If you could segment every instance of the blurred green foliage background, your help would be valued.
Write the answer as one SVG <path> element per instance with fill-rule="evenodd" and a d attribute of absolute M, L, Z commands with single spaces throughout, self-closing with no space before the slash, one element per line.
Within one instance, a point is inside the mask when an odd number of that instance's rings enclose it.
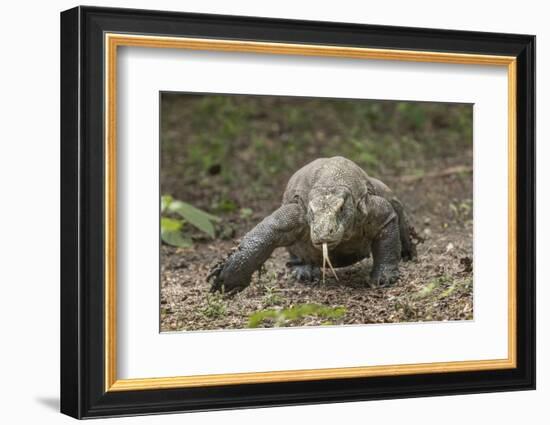
<path fill-rule="evenodd" d="M 472 165 L 472 105 L 443 103 L 364 100 L 238 95 L 200 95 L 180 93 L 161 93 L 161 194 L 169 194 L 215 214 L 244 214 L 248 211 L 269 211 L 279 203 L 288 178 L 303 165 L 319 157 L 342 155 L 362 166 L 368 174 L 382 179 L 395 178 L 405 175 L 417 175 L 455 165 Z"/>

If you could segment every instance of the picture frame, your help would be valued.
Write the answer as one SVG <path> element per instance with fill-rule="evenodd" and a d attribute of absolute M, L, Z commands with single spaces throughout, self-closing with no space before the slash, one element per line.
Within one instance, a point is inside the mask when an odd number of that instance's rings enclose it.
<path fill-rule="evenodd" d="M 61 412 L 76 418 L 82 418 L 367 400 L 535 389 L 535 37 L 528 35 L 488 33 L 259 18 L 89 7 L 77 7 L 61 13 Z M 116 94 L 118 85 L 117 54 L 122 46 L 278 55 L 293 57 L 321 57 L 392 61 L 403 63 L 435 63 L 496 66 L 506 68 L 508 87 L 508 180 L 499 182 L 508 195 L 507 211 L 495 212 L 507 216 L 508 228 L 507 336 L 508 356 L 502 359 L 453 361 L 357 367 L 320 368 L 161 377 L 151 376 L 133 379 L 120 379 L 117 374 L 117 251 L 117 182 L 117 120 L 120 115 Z"/>

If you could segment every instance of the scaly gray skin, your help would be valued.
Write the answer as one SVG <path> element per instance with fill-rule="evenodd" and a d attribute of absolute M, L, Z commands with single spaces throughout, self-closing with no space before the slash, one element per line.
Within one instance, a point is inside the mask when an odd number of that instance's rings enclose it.
<path fill-rule="evenodd" d="M 401 203 L 384 183 L 367 175 L 359 166 L 344 157 L 318 158 L 297 171 L 291 178 L 284 193 L 281 207 L 267 217 L 244 236 L 238 248 L 211 270 L 207 280 L 212 281 L 212 291 L 223 290 L 228 292 L 242 289 L 249 285 L 253 272 L 259 269 L 277 247 L 286 247 L 292 258 L 288 265 L 294 268 L 296 276 L 301 280 L 310 280 L 319 275 L 319 268 L 322 264 L 322 244 L 327 243 L 333 267 L 346 267 L 373 255 L 373 266 L 367 283 L 372 287 L 387 286 L 399 278 L 398 264 L 400 259 L 409 260 L 416 257 L 416 248 L 411 238 L 411 229 L 408 218 Z"/>

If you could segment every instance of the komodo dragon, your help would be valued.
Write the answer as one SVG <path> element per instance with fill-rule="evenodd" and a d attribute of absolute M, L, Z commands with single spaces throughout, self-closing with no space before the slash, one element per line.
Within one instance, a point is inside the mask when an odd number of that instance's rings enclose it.
<path fill-rule="evenodd" d="M 319 267 L 325 268 L 326 261 L 336 277 L 333 267 L 346 267 L 373 255 L 373 266 L 366 283 L 373 287 L 390 285 L 399 278 L 399 259 L 408 260 L 416 258 L 416 247 L 413 238 L 414 233 L 402 204 L 384 183 L 367 175 L 357 164 L 343 157 L 318 158 L 299 170 L 290 178 L 284 193 L 281 207 L 265 218 L 243 237 L 237 249 L 211 269 L 208 279 L 212 284 L 211 291 L 222 290 L 228 292 L 243 289 L 249 285 L 253 273 L 259 269 L 277 247 L 286 247 L 290 255 L 289 263 L 299 280 L 312 281 L 320 275 Z"/>

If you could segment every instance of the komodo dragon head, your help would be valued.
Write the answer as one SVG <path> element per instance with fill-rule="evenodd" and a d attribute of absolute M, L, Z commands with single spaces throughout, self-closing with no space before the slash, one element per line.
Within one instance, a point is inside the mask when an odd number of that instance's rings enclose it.
<path fill-rule="evenodd" d="M 325 265 L 327 262 L 334 276 L 338 281 L 338 277 L 333 267 L 329 258 L 328 251 L 339 245 L 344 240 L 349 239 L 353 232 L 354 218 L 356 214 L 355 210 L 356 206 L 351 193 L 349 189 L 343 186 L 337 186 L 330 188 L 321 188 L 313 189 L 309 195 L 306 218 L 310 228 L 310 236 L 312 245 L 317 249 L 322 250 L 323 262 L 323 283 L 325 279 Z"/>
<path fill-rule="evenodd" d="M 312 244 L 321 251 L 324 243 L 330 249 L 335 247 L 352 236 L 354 223 L 354 218 L 356 214 L 356 206 L 351 193 L 346 187 L 342 186 L 330 188 L 320 188 L 314 189 L 310 192 L 308 201 L 306 219 L 310 228 L 310 235 Z"/>

